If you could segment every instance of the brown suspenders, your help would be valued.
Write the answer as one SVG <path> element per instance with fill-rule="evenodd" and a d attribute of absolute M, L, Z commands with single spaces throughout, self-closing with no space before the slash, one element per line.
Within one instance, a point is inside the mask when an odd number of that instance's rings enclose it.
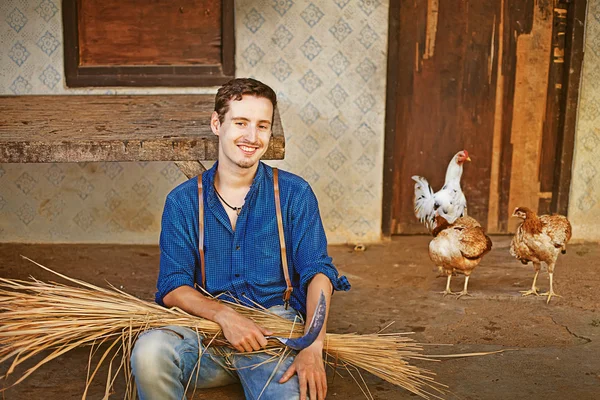
<path fill-rule="evenodd" d="M 287 262 L 286 251 L 281 208 L 278 178 L 278 168 L 273 168 L 274 191 L 275 197 L 276 212 L 278 227 L 280 245 L 281 261 L 287 288 L 286 289 L 283 296 L 285 307 L 287 310 L 293 288 L 291 284 Z"/>
<path fill-rule="evenodd" d="M 281 255 L 282 266 L 287 287 L 283 295 L 283 299 L 287 310 L 289 302 L 293 288 L 291 284 L 287 262 L 285 241 L 281 208 L 279 187 L 278 180 L 278 168 L 273 168 L 274 191 L 275 197 L 276 212 L 279 236 Z M 198 177 L 198 189 L 199 211 L 199 247 L 200 261 L 202 280 L 202 288 L 206 289 L 205 261 L 204 248 L 204 212 L 202 180 L 202 173 Z"/>

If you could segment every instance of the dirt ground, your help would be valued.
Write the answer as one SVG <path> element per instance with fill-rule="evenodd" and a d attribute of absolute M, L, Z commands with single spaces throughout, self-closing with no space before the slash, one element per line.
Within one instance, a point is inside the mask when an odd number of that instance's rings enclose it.
<path fill-rule="evenodd" d="M 335 294 L 328 331 L 340 333 L 352 332 L 367 333 L 374 332 L 395 321 L 390 331 L 403 332 L 412 331 L 417 342 L 431 344 L 425 348 L 428 354 L 466 353 L 510 349 L 515 350 L 489 356 L 449 359 L 439 362 L 423 362 L 418 365 L 434 370 L 437 380 L 450 386 L 449 399 L 600 399 L 600 295 L 600 244 L 571 244 L 567 255 L 559 257 L 555 275 L 555 291 L 564 297 L 554 298 L 548 305 L 542 297 L 521 297 L 518 291 L 530 288 L 533 275 L 532 265 L 525 266 L 510 257 L 508 250 L 510 237 L 493 236 L 494 247 L 471 277 L 468 288 L 474 297 L 443 297 L 439 292 L 444 289 L 446 279 L 436 278 L 427 254 L 428 236 L 409 236 L 370 246 L 362 253 L 345 246 L 330 246 L 330 253 L 340 271 L 348 277 L 353 287 L 350 292 Z M 0 244 L 0 276 L 24 279 L 30 275 L 49 281 L 50 276 L 18 256 L 22 254 L 58 271 L 95 284 L 104 285 L 106 281 L 144 299 L 152 299 L 158 267 L 159 249 L 151 246 L 65 245 L 38 245 Z M 88 352 L 82 348 L 53 361 L 19 385 L 4 392 L 4 399 L 29 399 L 64 400 L 81 398 L 85 378 Z M 414 395 L 372 376 L 365 377 L 375 399 L 415 399 Z M 360 399 L 364 397 L 352 380 L 336 378 L 329 386 L 329 399 Z M 236 385 L 196 394 L 195 399 L 244 399 L 241 389 Z M 100 379 L 87 398 L 102 399 L 104 384 Z M 537 281 L 542 292 L 548 288 L 548 274 L 544 271 Z M 462 288 L 464 277 L 455 277 L 451 288 L 457 292 Z M 122 398 L 122 384 L 117 382 L 115 398 Z M 0 365 L 0 374 L 6 370 L 6 365 Z"/>

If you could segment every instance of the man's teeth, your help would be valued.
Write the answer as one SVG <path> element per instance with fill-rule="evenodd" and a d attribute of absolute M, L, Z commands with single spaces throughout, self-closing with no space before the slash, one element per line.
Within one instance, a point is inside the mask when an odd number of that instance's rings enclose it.
<path fill-rule="evenodd" d="M 240 147 L 243 151 L 250 152 L 254 151 L 256 149 L 254 148 L 253 148 L 245 146 L 240 146 Z"/>

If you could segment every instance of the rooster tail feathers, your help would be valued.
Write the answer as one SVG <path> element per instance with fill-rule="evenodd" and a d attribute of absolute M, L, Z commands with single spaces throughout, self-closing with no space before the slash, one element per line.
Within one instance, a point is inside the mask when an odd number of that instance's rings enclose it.
<path fill-rule="evenodd" d="M 426 224 L 429 230 L 432 230 L 435 226 L 435 219 L 434 211 L 435 203 L 433 191 L 427 180 L 423 177 L 414 175 L 412 178 L 415 182 L 415 187 L 414 210 L 416 216 L 421 222 Z"/>

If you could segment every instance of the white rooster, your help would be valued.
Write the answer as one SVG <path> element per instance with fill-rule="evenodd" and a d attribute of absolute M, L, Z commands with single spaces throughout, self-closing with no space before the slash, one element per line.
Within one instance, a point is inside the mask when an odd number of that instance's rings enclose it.
<path fill-rule="evenodd" d="M 466 199 L 461 189 L 460 182 L 463 171 L 463 164 L 467 161 L 471 161 L 467 150 L 462 150 L 455 154 L 449 164 L 446 172 L 445 183 L 441 190 L 434 193 L 428 182 L 424 177 L 413 175 L 412 179 L 416 182 L 415 189 L 414 209 L 416 217 L 432 232 L 436 228 L 435 212 L 437 211 L 442 216 L 451 224 L 457 219 L 467 215 L 467 204 Z"/>

